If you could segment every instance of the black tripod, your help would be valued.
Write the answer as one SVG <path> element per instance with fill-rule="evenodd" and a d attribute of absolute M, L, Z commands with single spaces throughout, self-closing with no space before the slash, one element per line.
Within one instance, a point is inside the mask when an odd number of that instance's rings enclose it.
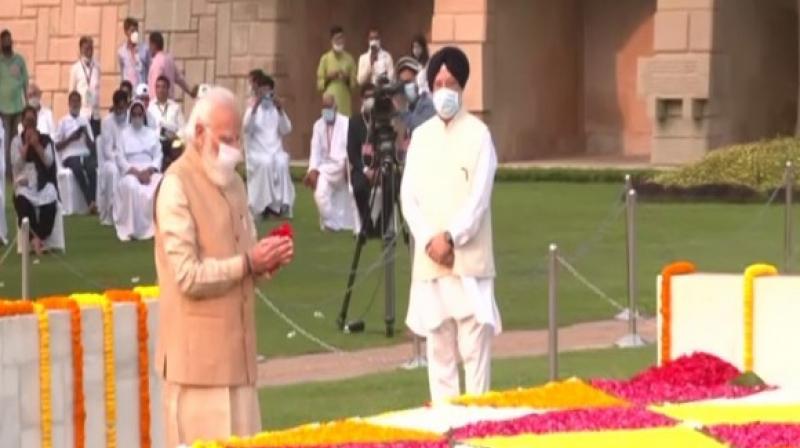
<path fill-rule="evenodd" d="M 398 164 L 392 150 L 377 154 L 380 159 L 380 163 L 374 184 L 371 189 L 368 212 L 361 219 L 361 225 L 357 240 L 341 310 L 337 322 L 340 330 L 347 332 L 358 332 L 363 331 L 365 323 L 360 320 L 347 323 L 347 316 L 362 250 L 371 235 L 375 230 L 380 231 L 382 241 L 385 282 L 385 325 L 387 337 L 393 337 L 394 333 L 395 315 L 396 308 L 395 303 L 395 251 L 397 243 L 398 223 L 406 245 L 408 245 L 409 236 L 403 220 L 399 202 L 399 182 L 400 176 Z M 377 223 L 372 223 L 371 212 L 375 204 L 379 187 L 382 195 L 381 215 Z M 397 220 L 393 213 L 397 210 Z"/>

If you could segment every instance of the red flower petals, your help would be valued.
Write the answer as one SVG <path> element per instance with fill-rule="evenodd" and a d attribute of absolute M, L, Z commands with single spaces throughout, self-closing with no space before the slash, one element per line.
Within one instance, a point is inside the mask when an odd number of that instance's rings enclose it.
<path fill-rule="evenodd" d="M 800 448 L 800 424 L 770 424 L 754 423 L 745 425 L 724 425 L 714 426 L 709 429 L 710 434 L 720 440 L 727 443 L 736 448 Z"/>
<path fill-rule="evenodd" d="M 662 366 L 650 368 L 627 381 L 613 380 L 595 380 L 590 383 L 601 390 L 640 405 L 693 401 L 716 398 L 738 398 L 756 393 L 764 389 L 730 385 L 731 381 L 741 375 L 740 371 L 733 365 L 715 356 L 704 353 L 697 353 L 681 357 Z"/>
<path fill-rule="evenodd" d="M 676 421 L 668 417 L 654 413 L 642 408 L 624 407 L 615 407 L 611 408 L 583 409 L 550 412 L 543 414 L 533 414 L 515 419 L 502 421 L 490 421 L 480 422 L 457 429 L 453 434 L 456 439 L 482 438 L 493 436 L 513 436 L 523 434 L 541 434 L 557 432 L 614 430 L 625 429 L 637 429 L 670 426 L 676 425 Z"/>
<path fill-rule="evenodd" d="M 286 222 L 275 228 L 270 231 L 269 236 L 274 236 L 287 237 L 293 240 L 294 232 L 293 228 L 290 223 Z"/>

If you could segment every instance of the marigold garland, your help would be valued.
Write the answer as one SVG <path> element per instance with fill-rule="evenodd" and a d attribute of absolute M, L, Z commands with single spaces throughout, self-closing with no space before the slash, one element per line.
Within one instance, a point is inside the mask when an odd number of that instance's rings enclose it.
<path fill-rule="evenodd" d="M 558 382 L 552 382 L 540 387 L 513 390 L 504 392 L 490 392 L 477 396 L 462 396 L 453 400 L 454 404 L 478 406 L 484 406 L 504 408 L 509 407 L 526 407 L 544 409 L 552 409 L 593 408 L 623 406 L 627 406 L 628 402 L 620 398 L 615 397 L 576 378 Z"/>
<path fill-rule="evenodd" d="M 38 323 L 39 339 L 39 372 L 40 390 L 41 448 L 52 448 L 52 380 L 50 346 L 49 322 L 46 308 L 39 304 L 34 304 L 34 311 L 36 315 Z"/>
<path fill-rule="evenodd" d="M 41 299 L 37 302 L 49 310 L 67 310 L 70 314 L 71 345 L 72 353 L 73 393 L 73 431 L 74 447 L 79 448 L 85 447 L 85 421 L 86 417 L 83 372 L 83 360 L 82 325 L 80 309 L 76 301 L 68 297 L 50 297 Z"/>
<path fill-rule="evenodd" d="M 160 287 L 155 285 L 151 286 L 138 286 L 133 289 L 133 292 L 138 293 L 144 300 L 151 299 L 158 299 L 160 296 Z"/>
<path fill-rule="evenodd" d="M 386 427 L 372 424 L 356 419 L 319 424 L 306 425 L 287 430 L 262 433 L 249 438 L 242 438 L 234 437 L 220 445 L 229 448 L 248 448 L 299 447 L 333 446 L 345 444 L 376 443 L 374 444 L 390 443 L 394 444 L 404 442 L 443 440 L 442 436 L 434 433 Z M 203 442 L 197 442 L 193 447 L 207 447 L 220 446 L 213 443 Z"/>
<path fill-rule="evenodd" d="M 671 288 L 673 276 L 693 273 L 697 270 L 693 263 L 686 261 L 678 261 L 663 268 L 661 275 L 661 306 L 660 310 L 661 316 L 661 338 L 660 351 L 661 355 L 660 362 L 662 364 L 671 360 L 672 340 L 672 312 L 671 308 L 672 296 Z"/>
<path fill-rule="evenodd" d="M 774 266 L 766 264 L 754 264 L 746 268 L 744 275 L 744 355 L 743 364 L 745 372 L 752 372 L 754 367 L 754 356 L 753 352 L 754 340 L 754 281 L 756 277 L 777 275 L 778 271 Z"/>
<path fill-rule="evenodd" d="M 7 317 L 31 314 L 34 312 L 33 302 L 22 300 L 0 300 L 0 317 Z"/>
<path fill-rule="evenodd" d="M 104 373 L 105 399 L 106 448 L 116 448 L 117 444 L 116 439 L 116 413 L 115 366 L 113 330 L 113 310 L 112 303 L 105 296 L 98 294 L 74 294 L 69 296 L 83 306 L 96 307 L 100 307 L 102 315 L 103 333 Z"/>
<path fill-rule="evenodd" d="M 127 290 L 109 290 L 104 293 L 107 298 L 113 302 L 124 303 L 135 303 L 137 312 L 138 365 L 139 383 L 139 402 L 140 444 L 141 448 L 151 448 L 150 419 L 150 396 L 149 391 L 148 350 L 147 307 L 139 293 Z"/>

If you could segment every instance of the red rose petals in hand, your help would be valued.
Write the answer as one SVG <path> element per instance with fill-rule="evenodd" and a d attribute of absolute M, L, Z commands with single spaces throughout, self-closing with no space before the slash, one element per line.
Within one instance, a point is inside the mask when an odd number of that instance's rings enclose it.
<path fill-rule="evenodd" d="M 293 240 L 294 233 L 293 228 L 290 223 L 286 222 L 288 223 L 284 223 L 270 231 L 269 236 L 287 237 Z"/>

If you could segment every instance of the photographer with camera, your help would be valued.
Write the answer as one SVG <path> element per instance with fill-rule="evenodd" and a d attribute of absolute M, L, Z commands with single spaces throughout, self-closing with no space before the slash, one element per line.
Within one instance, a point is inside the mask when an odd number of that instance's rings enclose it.
<path fill-rule="evenodd" d="M 374 28 L 368 32 L 368 50 L 360 56 L 358 66 L 358 74 L 357 76 L 359 85 L 364 85 L 370 83 L 377 85 L 379 79 L 384 78 L 393 83 L 395 76 L 393 58 L 389 52 L 381 48 L 380 32 Z"/>
<path fill-rule="evenodd" d="M 501 322 L 494 295 L 495 268 L 493 258 L 491 204 L 493 181 L 497 160 L 490 131 L 482 121 L 467 111 L 463 104 L 463 94 L 469 75 L 469 60 L 459 48 L 445 47 L 431 58 L 427 72 L 437 116 L 415 129 L 408 152 L 401 189 L 402 210 L 415 241 L 409 305 L 406 324 L 414 333 L 427 338 L 428 377 L 432 402 L 441 404 L 460 394 L 458 363 L 463 362 L 467 394 L 480 394 L 489 390 L 492 337 L 501 331 Z"/>
<path fill-rule="evenodd" d="M 418 63 L 411 57 L 402 57 L 397 64 L 398 83 L 403 86 L 404 101 L 407 106 L 401 115 L 406 126 L 410 133 L 429 119 L 436 115 L 436 111 L 432 100 L 428 92 L 420 89 L 417 80 L 420 67 Z"/>
<path fill-rule="evenodd" d="M 291 218 L 295 195 L 295 190 L 291 178 L 289 168 L 290 158 L 283 145 L 283 139 L 292 132 L 292 124 L 281 99 L 275 93 L 276 86 L 272 77 L 262 73 L 255 76 L 255 98 L 252 106 L 246 111 L 243 119 L 244 123 L 245 152 L 247 176 L 247 188 L 251 212 L 256 216 L 261 216 L 265 219 L 271 215 L 287 218 Z"/>

